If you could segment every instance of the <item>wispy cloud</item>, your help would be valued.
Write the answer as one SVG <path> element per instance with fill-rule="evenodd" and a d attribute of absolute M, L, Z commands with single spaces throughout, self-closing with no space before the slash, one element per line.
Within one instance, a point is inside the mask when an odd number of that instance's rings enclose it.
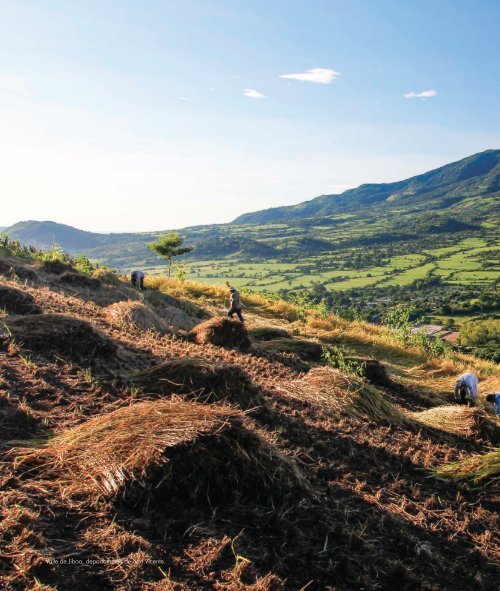
<path fill-rule="evenodd" d="M 263 99 L 267 96 L 253 89 L 244 89 L 243 91 L 243 95 L 249 98 L 258 99 Z"/>
<path fill-rule="evenodd" d="M 431 89 L 419 92 L 408 92 L 403 95 L 405 99 L 411 99 L 415 98 L 424 99 L 435 97 L 437 95 L 437 91 L 436 91 L 432 89 Z"/>
<path fill-rule="evenodd" d="M 330 84 L 337 78 L 342 74 L 336 71 L 331 69 L 319 68 L 314 68 L 301 73 L 289 74 L 284 74 L 279 76 L 280 78 L 311 82 L 321 84 Z"/>
<path fill-rule="evenodd" d="M 183 96 L 179 96 L 181 97 L 178 97 L 178 100 L 186 102 L 192 102 L 192 99 L 188 97 Z"/>

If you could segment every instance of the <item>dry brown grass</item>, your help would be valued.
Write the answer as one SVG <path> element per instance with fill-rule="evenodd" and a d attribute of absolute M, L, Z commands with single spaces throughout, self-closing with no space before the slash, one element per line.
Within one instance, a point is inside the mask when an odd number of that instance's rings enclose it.
<path fill-rule="evenodd" d="M 246 428 L 243 415 L 227 408 L 176 401 L 148 401 L 134 404 L 92 419 L 50 440 L 46 446 L 40 449 L 13 450 L 19 471 L 34 466 L 50 479 L 54 479 L 63 496 L 92 503 L 105 499 L 125 498 L 130 501 L 158 494 L 179 498 L 190 497 L 193 502 L 205 502 L 208 493 L 212 502 L 224 499 L 229 502 L 236 495 L 240 498 L 250 497 L 266 502 L 283 502 L 293 492 L 307 488 L 305 480 L 293 462 L 275 451 L 272 446 L 255 432 Z"/>
<path fill-rule="evenodd" d="M 408 420 L 402 412 L 384 397 L 383 393 L 371 386 L 366 385 L 360 378 L 344 374 L 339 370 L 327 367 L 318 367 L 312 369 L 302 378 L 293 382 L 283 391 L 284 395 L 319 406 L 338 416 L 342 415 L 398 424 L 409 424 Z"/>
<path fill-rule="evenodd" d="M 438 406 L 424 411 L 407 413 L 412 419 L 426 426 L 462 437 L 485 437 L 488 439 L 494 439 L 496 428 L 493 422 L 489 420 L 482 410 L 461 405 L 447 405 L 445 406 Z"/>
<path fill-rule="evenodd" d="M 143 304 L 137 301 L 121 301 L 108 306 L 104 311 L 110 322 L 121 328 L 128 328 L 135 327 L 144 330 L 152 330 L 164 335 L 170 329 L 165 322 L 157 316 L 155 312 Z"/>
<path fill-rule="evenodd" d="M 497 448 L 486 454 L 476 454 L 459 462 L 450 463 L 439 468 L 434 472 L 438 477 L 448 479 L 455 481 L 465 481 L 470 483 L 473 487 L 490 488 L 498 492 L 500 488 L 500 448 Z"/>

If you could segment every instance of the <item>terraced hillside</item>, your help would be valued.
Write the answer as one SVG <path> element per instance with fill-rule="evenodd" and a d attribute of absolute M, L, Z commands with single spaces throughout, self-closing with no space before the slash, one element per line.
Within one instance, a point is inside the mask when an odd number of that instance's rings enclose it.
<path fill-rule="evenodd" d="M 149 277 L 146 292 L 136 292 L 112 273 L 101 270 L 82 274 L 70 265 L 1 256 L 0 261 L 0 307 L 3 327 L 0 339 L 0 422 L 1 460 L 0 587 L 13 590 L 217 590 L 221 591 L 330 590 L 493 590 L 498 580 L 498 451 L 490 452 L 498 437 L 498 426 L 482 399 L 474 408 L 453 405 L 451 393 L 455 377 L 466 368 L 479 374 L 481 394 L 500 389 L 500 373 L 497 365 L 460 355 L 449 358 L 432 357 L 415 347 L 402 345 L 394 331 L 359 322 L 355 323 L 254 294 L 245 298 L 246 327 L 222 317 L 226 293 L 215 286 Z"/>

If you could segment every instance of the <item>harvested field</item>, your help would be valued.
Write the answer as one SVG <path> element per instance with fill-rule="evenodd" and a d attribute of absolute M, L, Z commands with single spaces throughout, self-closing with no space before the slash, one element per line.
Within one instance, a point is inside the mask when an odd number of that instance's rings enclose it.
<path fill-rule="evenodd" d="M 242 408 L 249 408 L 262 402 L 257 395 L 257 390 L 251 383 L 247 375 L 239 365 L 220 362 L 212 363 L 202 358 L 179 357 L 168 360 L 161 364 L 131 375 L 130 380 L 146 394 L 157 394 L 164 395 L 177 394 L 188 395 L 196 399 L 202 399 L 208 402 L 222 400 L 236 403 Z"/>
<path fill-rule="evenodd" d="M 30 314 L 38 314 L 42 313 L 42 309 L 35 302 L 33 297 L 25 292 L 19 289 L 11 287 L 0 285 L 0 310 L 2 309 L 11 314 L 23 315 Z"/>
<path fill-rule="evenodd" d="M 167 324 L 160 318 L 156 314 L 152 309 L 137 301 L 122 301 L 105 308 L 104 312 L 111 322 L 122 328 L 136 327 L 142 330 L 152 330 L 164 335 L 168 330 Z"/>
<path fill-rule="evenodd" d="M 251 345 L 247 331 L 243 324 L 239 321 L 224 317 L 216 317 L 205 321 L 200 324 L 191 331 L 190 335 L 193 341 L 199 344 L 208 343 L 221 347 L 245 350 L 249 349 Z"/>
<path fill-rule="evenodd" d="M 42 285 L 21 285 L 18 280 L 2 282 L 32 296 L 50 317 L 69 317 L 111 343 L 116 352 L 96 349 L 91 357 L 110 371 L 94 372 L 94 366 L 61 360 L 62 341 L 53 347 L 25 325 L 20 334 L 37 336 L 30 356 L 17 338 L 6 334 L 0 356 L 0 547 L 0 587 L 13 591 L 50 588 L 59 591 L 147 591 L 154 588 L 205 591 L 378 591 L 400 589 L 407 591 L 486 591 L 498 585 L 498 519 L 494 475 L 476 483 L 450 477 L 428 477 L 443 466 L 461 466 L 489 452 L 491 443 L 479 435 L 464 436 L 425 425 L 398 408 L 420 410 L 424 406 L 412 403 L 424 394 L 434 407 L 449 399 L 455 377 L 465 366 L 481 374 L 481 393 L 494 387 L 499 369 L 485 361 L 437 359 L 433 364 L 447 373 L 430 377 L 425 356 L 414 349 L 410 354 L 396 343 L 383 341 L 378 327 L 342 322 L 335 334 L 336 344 L 389 367 L 393 380 L 378 391 L 364 381 L 328 367 L 310 368 L 291 353 L 261 353 L 260 343 L 248 351 L 151 331 L 125 329 L 111 322 L 105 308 L 119 299 L 135 301 L 149 293 L 132 290 L 123 282 L 94 289 L 62 289 L 58 280 L 40 272 Z M 204 287 L 190 282 L 188 293 L 179 282 L 174 296 L 193 298 L 193 306 L 206 305 Z M 247 313 L 248 330 L 273 323 L 271 306 L 265 306 L 266 318 L 256 315 L 257 306 Z M 285 323 L 282 312 L 276 324 L 293 334 L 298 325 Z M 76 334 L 73 343 L 86 342 Z"/>
<path fill-rule="evenodd" d="M 16 463 L 21 470 L 28 466 L 35 466 L 60 486 L 62 495 L 94 503 L 102 499 L 122 499 L 134 503 L 145 502 L 145 497 L 168 498 L 170 504 L 188 498 L 192 502 L 205 502 L 208 494 L 212 503 L 230 502 L 238 496 L 239 502 L 258 501 L 265 504 L 282 503 L 292 494 L 299 494 L 307 489 L 306 480 L 292 462 L 274 451 L 267 442 L 245 427 L 242 415 L 229 409 L 175 401 L 158 401 L 137 403 L 89 420 L 81 425 L 54 438 L 44 447 L 38 450 L 14 451 Z"/>
<path fill-rule="evenodd" d="M 108 358 L 117 352 L 117 347 L 115 343 L 103 334 L 95 329 L 87 322 L 68 316 L 57 314 L 41 314 L 43 315 L 27 316 L 10 320 L 6 324 L 6 330 L 1 337 L 4 344 L 14 341 L 20 343 L 22 347 L 45 357 L 55 355 L 77 362 L 90 360 L 94 357 Z"/>

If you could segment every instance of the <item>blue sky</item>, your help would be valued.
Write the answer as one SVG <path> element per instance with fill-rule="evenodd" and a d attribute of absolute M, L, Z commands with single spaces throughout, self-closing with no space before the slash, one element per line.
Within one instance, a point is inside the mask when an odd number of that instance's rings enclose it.
<path fill-rule="evenodd" d="M 96 231 L 141 231 L 229 221 L 241 213 L 267 207 L 295 203 L 323 194 L 336 193 L 364 182 L 387 182 L 407 177 L 488 148 L 500 147 L 499 2 L 482 0 L 268 0 L 264 1 L 122 0 L 71 2 L 64 0 L 0 0 L 0 160 L 2 164 L 0 226 L 24 219 L 49 219 Z"/>

